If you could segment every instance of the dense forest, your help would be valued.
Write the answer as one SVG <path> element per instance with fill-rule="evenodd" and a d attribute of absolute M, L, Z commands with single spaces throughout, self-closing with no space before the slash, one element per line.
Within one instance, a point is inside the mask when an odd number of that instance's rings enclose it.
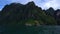
<path fill-rule="evenodd" d="M 0 25 L 26 25 L 24 24 L 29 25 L 27 24 L 32 25 L 60 25 L 60 9 L 54 10 L 51 6 L 50 8 L 46 10 L 42 10 L 42 8 L 35 5 L 36 4 L 32 1 L 33 2 L 30 2 L 24 5 L 19 3 L 12 3 L 8 5 L 4 5 L 6 6 L 0 11 Z"/>

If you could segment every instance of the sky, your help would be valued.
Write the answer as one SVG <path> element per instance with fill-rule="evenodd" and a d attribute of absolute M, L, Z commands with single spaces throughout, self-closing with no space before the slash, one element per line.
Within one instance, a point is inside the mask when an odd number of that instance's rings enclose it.
<path fill-rule="evenodd" d="M 35 4 L 43 9 L 47 9 L 51 7 L 53 7 L 56 11 L 56 9 L 60 9 L 60 0 L 0 0 L 0 10 L 2 10 L 5 5 L 16 2 L 16 3 L 27 4 L 29 2 L 34 1 Z"/>

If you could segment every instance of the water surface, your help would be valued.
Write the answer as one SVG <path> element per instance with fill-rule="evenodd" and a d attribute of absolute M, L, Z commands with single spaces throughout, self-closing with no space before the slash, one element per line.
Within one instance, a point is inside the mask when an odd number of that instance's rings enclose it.
<path fill-rule="evenodd" d="M 35 26 L 0 26 L 0 34 L 60 34 L 60 26 L 37 26 L 39 27 Z"/>

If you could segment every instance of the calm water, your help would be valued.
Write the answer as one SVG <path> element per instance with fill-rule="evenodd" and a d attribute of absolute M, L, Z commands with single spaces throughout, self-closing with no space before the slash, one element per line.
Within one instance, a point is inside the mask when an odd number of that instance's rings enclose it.
<path fill-rule="evenodd" d="M 28 27 L 30 26 L 0 26 L 0 34 L 60 34 L 60 26 L 40 26 L 38 27 L 34 26 Z"/>

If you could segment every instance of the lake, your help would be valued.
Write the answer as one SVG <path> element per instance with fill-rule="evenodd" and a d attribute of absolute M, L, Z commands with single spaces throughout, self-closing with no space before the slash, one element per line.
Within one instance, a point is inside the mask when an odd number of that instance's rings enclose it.
<path fill-rule="evenodd" d="M 60 34 L 60 26 L 0 26 L 0 34 Z"/>

